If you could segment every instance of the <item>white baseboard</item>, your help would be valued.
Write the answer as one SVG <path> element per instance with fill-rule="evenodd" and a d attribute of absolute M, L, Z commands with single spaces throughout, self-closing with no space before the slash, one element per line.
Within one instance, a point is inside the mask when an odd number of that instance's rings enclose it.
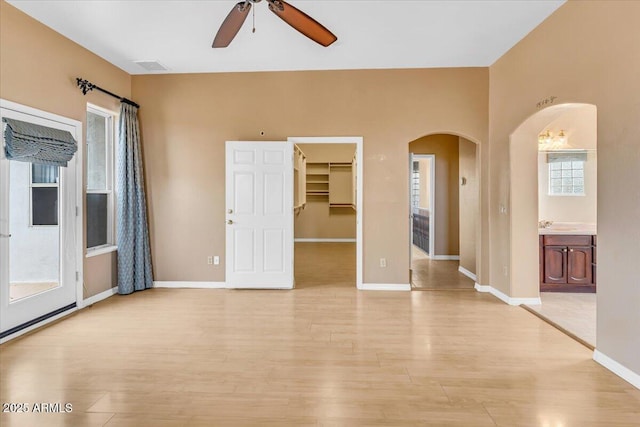
<path fill-rule="evenodd" d="M 0 340 L 0 344 L 4 343 L 18 337 L 31 331 L 42 327 L 48 324 L 71 314 L 77 311 L 79 309 L 76 307 L 69 310 L 63 312 L 59 314 L 46 319 L 33 325 L 16 332 L 1 339 Z"/>
<path fill-rule="evenodd" d="M 364 283 L 357 287 L 359 290 L 382 291 L 411 291 L 411 284 L 392 284 L 370 283 Z"/>
<path fill-rule="evenodd" d="M 354 238 L 296 238 L 295 237 L 294 242 L 317 242 L 326 243 L 330 242 L 341 243 L 355 243 L 357 240 Z"/>
<path fill-rule="evenodd" d="M 433 255 L 429 257 L 432 260 L 459 260 L 461 256 L 457 255 Z"/>
<path fill-rule="evenodd" d="M 222 289 L 226 288 L 225 282 L 212 282 L 190 281 L 153 281 L 153 288 L 186 288 L 209 289 Z"/>
<path fill-rule="evenodd" d="M 461 266 L 459 266 L 458 271 L 466 276 L 475 282 L 477 279 L 477 278 L 476 274 L 473 273 Z"/>
<path fill-rule="evenodd" d="M 91 297 L 84 299 L 82 304 L 84 308 L 85 307 L 89 306 L 110 297 L 117 293 L 118 289 L 117 287 L 112 287 L 114 288 L 109 289 Z"/>
<path fill-rule="evenodd" d="M 593 354 L 593 360 L 600 364 L 632 385 L 640 390 L 640 374 L 636 373 L 612 359 L 606 355 L 596 349 Z"/>
<path fill-rule="evenodd" d="M 487 285 L 481 285 L 476 282 L 474 288 L 479 292 L 483 292 L 490 293 L 504 302 L 510 305 L 516 306 L 521 305 L 541 305 L 541 300 L 539 297 L 535 298 L 513 298 L 496 289 L 491 286 Z"/>

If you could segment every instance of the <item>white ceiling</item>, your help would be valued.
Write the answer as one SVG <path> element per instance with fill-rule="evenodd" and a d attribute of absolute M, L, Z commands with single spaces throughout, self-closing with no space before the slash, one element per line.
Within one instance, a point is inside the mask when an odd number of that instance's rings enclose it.
<path fill-rule="evenodd" d="M 8 0 L 12 5 L 131 74 L 150 74 L 134 61 L 154 59 L 170 69 L 164 73 L 290 70 L 457 67 L 489 66 L 558 8 L 566 0 L 493 0 L 446 1 L 362 0 L 287 0 L 293 5 L 310 15 L 337 35 L 338 41 L 325 49 L 297 32 L 268 10 L 266 0 L 254 6 L 256 17 L 256 33 L 251 33 L 251 14 L 229 47 L 224 49 L 211 49 L 211 43 L 221 23 L 238 0 L 192 1 L 114 1 L 56 1 Z"/>

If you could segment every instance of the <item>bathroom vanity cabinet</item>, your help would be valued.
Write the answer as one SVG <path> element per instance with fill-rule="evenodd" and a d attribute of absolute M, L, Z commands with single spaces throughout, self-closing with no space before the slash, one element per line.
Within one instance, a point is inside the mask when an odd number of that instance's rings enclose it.
<path fill-rule="evenodd" d="M 573 292 L 596 292 L 595 274 L 596 266 L 596 235 L 553 235 L 543 235 L 539 236 L 540 266 L 540 291 Z"/>

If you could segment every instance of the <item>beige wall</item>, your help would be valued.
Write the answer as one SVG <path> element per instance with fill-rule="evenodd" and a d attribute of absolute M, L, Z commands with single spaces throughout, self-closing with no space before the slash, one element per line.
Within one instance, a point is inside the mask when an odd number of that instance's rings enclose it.
<path fill-rule="evenodd" d="M 294 229 L 295 238 L 320 238 L 324 239 L 331 238 L 356 238 L 356 211 L 350 208 L 336 207 L 330 209 L 328 197 L 312 197 L 307 197 L 307 205 L 295 216 Z M 297 144 L 305 154 L 307 163 L 351 163 L 356 149 L 356 144 Z"/>
<path fill-rule="evenodd" d="M 122 96 L 129 97 L 131 88 L 131 78 L 128 74 L 26 15 L 4 1 L 0 1 L 0 97 L 15 102 L 81 121 L 85 130 L 87 102 L 116 111 L 119 107 L 117 100 L 99 93 L 89 93 L 86 97 L 76 88 L 75 77 L 83 77 Z M 116 278 L 113 274 L 112 266 L 115 262 L 116 254 L 112 253 L 96 257 L 85 261 L 84 281 L 85 285 L 85 298 L 99 293 L 116 285 Z"/>
<path fill-rule="evenodd" d="M 464 138 L 459 138 L 459 175 L 460 179 L 464 178 L 467 182 L 463 185 L 459 180 L 459 240 L 460 266 L 474 274 L 476 273 L 476 253 L 477 223 L 479 212 L 479 191 L 477 173 L 476 144 Z"/>
<path fill-rule="evenodd" d="M 638 102 L 640 65 L 640 32 L 633 30 L 640 27 L 640 2 L 614 1 L 596 1 L 586 2 L 568 1 L 490 68 L 490 183 L 491 263 L 490 284 L 499 290 L 513 297 L 537 296 L 508 274 L 503 275 L 503 266 L 512 266 L 516 256 L 523 256 L 510 238 L 510 232 L 520 220 L 509 213 L 500 214 L 499 206 L 521 205 L 523 209 L 534 212 L 532 218 L 535 225 L 537 198 L 529 197 L 536 192 L 537 181 L 530 184 L 523 183 L 529 194 L 509 193 L 519 173 L 534 174 L 538 165 L 531 161 L 533 171 L 517 169 L 510 162 L 510 136 L 520 124 L 539 110 L 538 102 L 552 96 L 555 104 L 578 102 L 596 105 L 598 120 L 598 267 L 597 322 L 598 350 L 640 375 L 640 311 L 638 307 L 640 295 L 640 186 L 630 184 L 637 182 L 637 172 L 640 168 L 640 106 Z M 528 164 L 525 160 L 537 155 L 534 147 L 518 164 Z M 537 231 L 533 224 L 532 239 Z M 531 228 L 529 221 L 523 227 Z"/>
<path fill-rule="evenodd" d="M 224 255 L 225 228 L 224 221 L 224 141 L 229 140 L 283 140 L 290 136 L 362 136 L 364 140 L 363 212 L 364 242 L 364 282 L 369 283 L 409 283 L 409 266 L 408 142 L 426 134 L 449 132 L 463 135 L 481 142 L 486 138 L 488 102 L 488 70 L 476 68 L 460 69 L 377 70 L 198 74 L 133 76 L 132 97 L 143 106 L 140 111 L 150 212 L 152 256 L 157 280 L 224 281 L 224 261 L 218 266 L 207 266 L 206 255 Z M 387 268 L 379 267 L 378 258 L 387 258 Z"/>
<path fill-rule="evenodd" d="M 585 166 L 585 196 L 549 196 L 548 186 L 549 182 L 549 166 L 546 153 L 538 153 L 538 208 L 539 214 L 538 218 L 558 222 L 572 222 L 597 223 L 597 155 L 596 151 L 597 145 L 597 112 L 596 108 L 589 106 L 573 108 L 559 115 L 540 131 L 551 130 L 554 135 L 563 129 L 568 139 L 568 149 L 583 149 L 588 150 Z M 535 139 L 535 134 L 530 136 Z"/>
<path fill-rule="evenodd" d="M 590 150 L 587 154 L 587 160 L 584 165 L 585 183 L 585 196 L 549 196 L 549 164 L 547 161 L 547 153 L 541 152 L 538 156 L 538 209 L 539 213 L 538 218 L 541 220 L 550 220 L 556 222 L 566 222 L 597 223 L 597 153 Z"/>
<path fill-rule="evenodd" d="M 423 137 L 411 142 L 409 146 L 410 153 L 419 154 L 435 154 L 435 210 L 429 221 L 434 221 L 434 255 L 459 255 L 459 187 L 458 183 L 459 175 L 459 137 L 455 135 L 437 134 Z"/>

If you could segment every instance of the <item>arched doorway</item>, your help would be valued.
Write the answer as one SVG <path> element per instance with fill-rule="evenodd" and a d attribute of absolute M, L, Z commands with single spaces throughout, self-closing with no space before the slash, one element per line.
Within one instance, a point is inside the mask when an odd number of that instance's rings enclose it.
<path fill-rule="evenodd" d="M 429 134 L 409 142 L 409 205 L 410 267 L 412 288 L 418 290 L 447 289 L 473 289 L 479 274 L 480 258 L 480 201 L 479 146 L 477 141 L 455 133 L 445 132 Z"/>
<path fill-rule="evenodd" d="M 574 240 L 580 235 L 589 240 L 581 246 L 586 251 L 581 266 L 586 280 L 595 279 L 595 265 L 590 259 L 595 241 L 596 219 L 597 194 L 595 157 L 597 133 L 596 106 L 589 104 L 568 103 L 549 107 L 534 114 L 525 120 L 510 136 L 510 240 L 510 296 L 520 298 L 539 299 L 542 291 L 579 292 L 587 287 L 571 284 L 579 283 L 577 279 L 572 282 L 571 259 L 574 252 L 561 241 L 563 235 Z M 589 327 L 578 331 L 566 329 L 595 346 L 595 297 L 593 297 L 593 321 Z M 571 319 L 561 319 L 560 323 L 551 317 L 552 322 L 561 325 L 573 325 Z M 545 139 L 556 141 L 556 146 L 544 146 L 545 135 L 550 135 Z M 557 270 L 552 273 L 549 262 L 555 262 Z M 581 164 L 580 170 L 571 170 L 571 165 Z M 558 135 L 564 136 L 564 144 L 558 144 Z M 546 282 L 557 283 L 557 288 L 549 286 Z M 566 313 L 572 311 L 566 306 Z M 572 174 L 580 178 L 573 179 Z M 544 309 L 535 308 L 540 312 Z"/>

